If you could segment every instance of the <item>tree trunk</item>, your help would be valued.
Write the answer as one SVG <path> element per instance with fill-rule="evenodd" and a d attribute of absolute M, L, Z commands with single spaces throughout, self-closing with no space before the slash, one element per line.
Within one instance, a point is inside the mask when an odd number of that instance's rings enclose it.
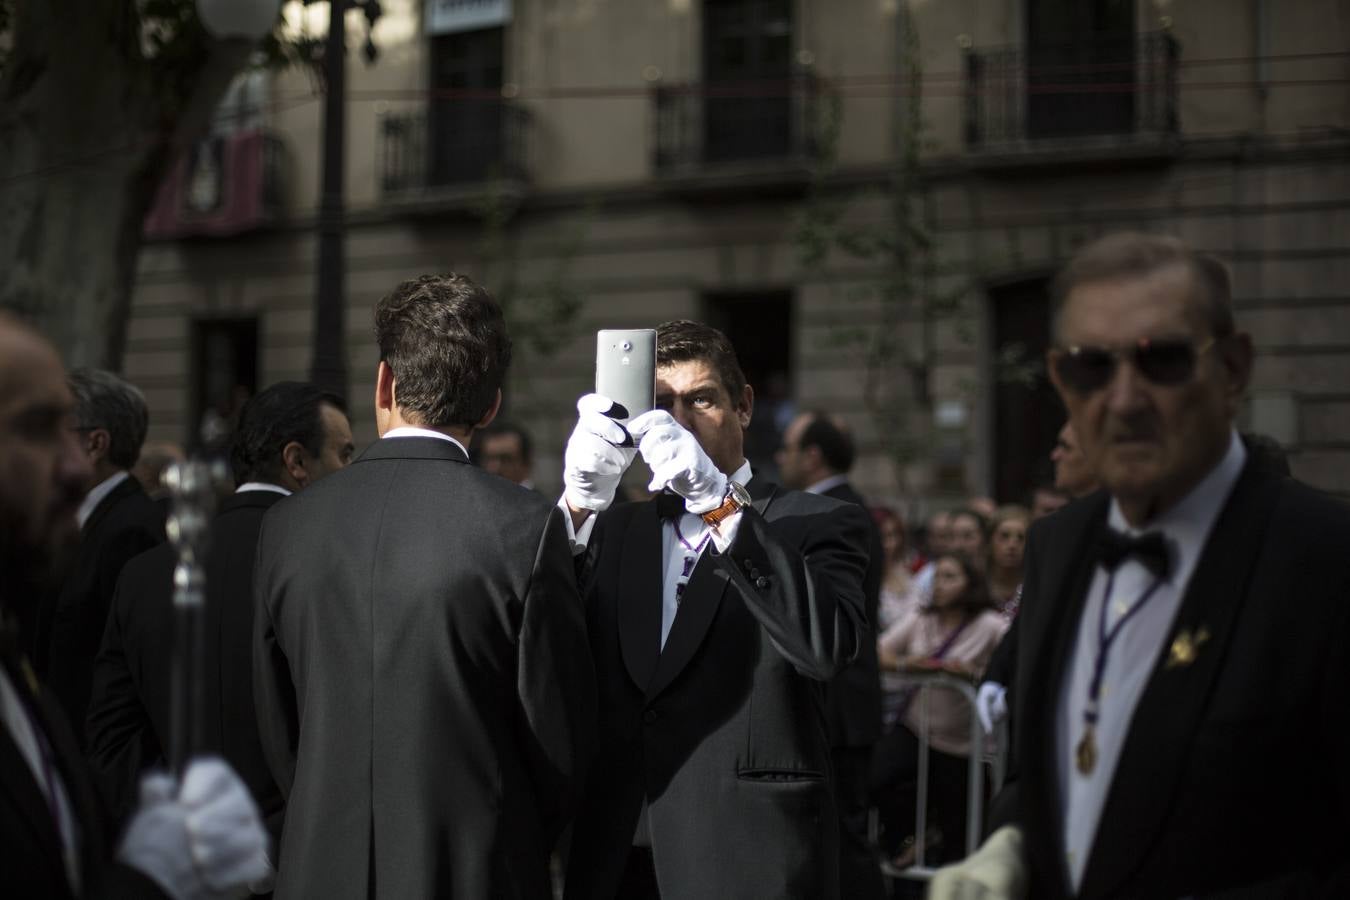
<path fill-rule="evenodd" d="M 120 369 L 143 225 L 159 183 L 178 150 L 198 137 L 249 48 L 208 40 L 192 17 L 178 34 L 179 45 L 155 59 L 143 58 L 141 28 L 132 0 L 89 4 L 63 0 L 20 3 L 12 34 L 14 50 L 0 81 L 0 305 L 30 319 L 56 344 L 68 364 Z"/>

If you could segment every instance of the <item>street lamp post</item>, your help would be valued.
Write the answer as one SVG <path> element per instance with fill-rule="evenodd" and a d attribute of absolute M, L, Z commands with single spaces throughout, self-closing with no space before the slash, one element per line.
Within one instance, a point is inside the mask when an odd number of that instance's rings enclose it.
<path fill-rule="evenodd" d="M 330 21 L 324 56 L 325 106 L 321 196 L 318 223 L 318 265 L 314 306 L 314 329 L 310 379 L 318 386 L 346 398 L 346 378 L 344 324 L 345 300 L 345 210 L 344 187 L 345 165 L 345 13 L 350 0 L 330 0 Z"/>

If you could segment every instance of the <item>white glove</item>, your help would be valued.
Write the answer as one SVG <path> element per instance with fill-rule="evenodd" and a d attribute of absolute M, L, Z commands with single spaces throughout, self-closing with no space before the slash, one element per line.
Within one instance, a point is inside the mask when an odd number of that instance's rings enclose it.
<path fill-rule="evenodd" d="M 926 900 L 1022 900 L 1027 890 L 1027 875 L 1022 856 L 1022 833 L 1016 826 L 1008 825 L 997 830 L 973 853 L 960 863 L 939 869 L 930 882 Z"/>
<path fill-rule="evenodd" d="M 986 734 L 992 734 L 995 726 L 1005 718 L 1007 713 L 1006 700 L 1007 688 L 997 682 L 985 681 L 979 687 L 976 700 L 976 708 L 979 719 Z"/>
<path fill-rule="evenodd" d="M 267 837 L 255 805 L 245 785 L 227 764 L 217 758 L 201 758 L 189 764 L 179 791 L 170 775 L 155 772 L 142 778 L 140 803 L 119 849 L 118 860 L 144 873 L 176 900 L 206 900 L 247 890 L 251 884 L 263 883 L 272 870 L 266 855 Z"/>
<path fill-rule="evenodd" d="M 703 449 L 694 435 L 683 427 L 665 410 L 652 410 L 637 417 L 629 423 L 629 430 L 639 441 L 639 451 L 653 474 L 648 490 L 657 491 L 667 487 L 684 497 L 686 509 L 695 514 L 708 512 L 720 506 L 726 497 L 728 477 L 719 470 Z"/>
<path fill-rule="evenodd" d="M 636 446 L 618 446 L 630 442 L 628 433 L 619 423 L 605 415 L 614 405 L 610 399 L 598 394 L 585 394 L 577 402 L 578 420 L 566 446 L 564 457 L 564 496 L 570 507 L 598 512 L 607 509 L 612 503 L 621 478 L 637 452 Z"/>

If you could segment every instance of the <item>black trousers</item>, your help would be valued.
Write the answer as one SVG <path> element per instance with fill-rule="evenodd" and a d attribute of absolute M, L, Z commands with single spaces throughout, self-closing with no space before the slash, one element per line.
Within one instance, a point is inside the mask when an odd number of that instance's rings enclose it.
<path fill-rule="evenodd" d="M 867 828 L 870 805 L 868 786 L 873 747 L 837 747 L 832 750 L 836 798 L 840 816 L 840 897 L 849 900 L 882 900 L 886 895 L 884 882 L 877 857 L 868 842 Z"/>
<path fill-rule="evenodd" d="M 870 782 L 872 800 L 878 809 L 883 829 L 881 844 L 884 852 L 892 857 L 899 853 L 906 839 L 914 835 L 917 804 L 918 738 L 902 724 L 898 724 L 876 746 L 872 759 Z M 930 747 L 929 756 L 927 820 L 931 838 L 926 848 L 926 861 L 929 865 L 961 859 L 965 854 L 965 835 L 969 789 L 969 758 L 944 753 Z"/>

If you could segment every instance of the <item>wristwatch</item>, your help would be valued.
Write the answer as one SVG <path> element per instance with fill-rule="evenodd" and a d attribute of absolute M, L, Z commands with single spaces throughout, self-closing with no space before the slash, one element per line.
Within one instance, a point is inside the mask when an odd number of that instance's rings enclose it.
<path fill-rule="evenodd" d="M 715 527 L 732 515 L 738 512 L 744 507 L 751 505 L 752 499 L 744 487 L 735 481 L 728 481 L 727 496 L 719 507 L 701 514 L 703 521 L 711 527 Z"/>

